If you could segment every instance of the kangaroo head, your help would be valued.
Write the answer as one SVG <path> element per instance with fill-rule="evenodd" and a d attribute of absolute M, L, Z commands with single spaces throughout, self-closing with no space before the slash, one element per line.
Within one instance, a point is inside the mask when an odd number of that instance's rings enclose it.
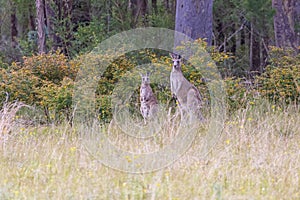
<path fill-rule="evenodd" d="M 148 72 L 145 74 L 140 74 L 142 79 L 142 84 L 147 85 L 145 84 L 150 84 L 150 73 Z"/>
<path fill-rule="evenodd" d="M 181 69 L 181 56 L 173 53 L 170 53 L 171 59 L 172 57 L 173 64 L 173 68 L 177 70 L 180 69 Z"/>

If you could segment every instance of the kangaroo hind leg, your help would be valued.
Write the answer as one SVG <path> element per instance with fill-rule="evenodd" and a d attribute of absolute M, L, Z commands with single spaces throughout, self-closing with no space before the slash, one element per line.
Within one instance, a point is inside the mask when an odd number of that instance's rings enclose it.
<path fill-rule="evenodd" d="M 201 121 L 203 120 L 203 117 L 201 111 L 201 100 L 199 96 L 199 94 L 197 90 L 192 89 L 188 92 L 187 99 L 187 108 L 190 119 L 191 120 L 197 119 Z"/>

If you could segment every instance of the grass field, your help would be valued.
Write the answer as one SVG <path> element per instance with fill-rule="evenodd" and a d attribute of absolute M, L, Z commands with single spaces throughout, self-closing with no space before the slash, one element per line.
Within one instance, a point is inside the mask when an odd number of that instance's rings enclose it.
<path fill-rule="evenodd" d="M 229 115 L 219 140 L 206 157 L 199 156 L 201 140 L 196 139 L 191 148 L 174 164 L 156 172 L 141 174 L 133 174 L 117 171 L 103 165 L 94 157 L 88 153 L 80 135 L 79 131 L 66 125 L 55 126 L 23 127 L 14 122 L 16 106 L 1 111 L 0 126 L 0 199 L 176 199 L 181 200 L 188 199 L 300 199 L 300 117 L 298 107 L 291 106 L 281 109 L 276 106 L 266 103 L 256 103 Z"/>

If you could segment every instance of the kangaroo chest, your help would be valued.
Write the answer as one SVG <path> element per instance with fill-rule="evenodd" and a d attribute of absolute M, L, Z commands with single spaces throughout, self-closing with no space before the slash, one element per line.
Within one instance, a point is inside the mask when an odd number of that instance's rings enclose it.
<path fill-rule="evenodd" d="M 149 87 L 145 86 L 142 86 L 140 90 L 140 94 L 141 100 L 145 100 L 144 101 L 148 99 L 152 93 L 152 91 Z"/>
<path fill-rule="evenodd" d="M 141 97 L 146 97 L 147 93 L 147 91 L 146 87 L 142 87 L 140 90 L 140 93 Z"/>
<path fill-rule="evenodd" d="M 156 99 L 150 86 L 144 85 L 146 86 L 142 86 L 140 90 L 140 99 L 141 103 L 149 105 L 155 104 L 157 103 L 157 99 Z"/>
<path fill-rule="evenodd" d="M 171 89 L 174 94 L 182 93 L 187 92 L 191 85 L 186 79 L 183 75 L 182 73 L 175 71 L 173 72 L 171 72 L 170 79 L 171 85 Z"/>

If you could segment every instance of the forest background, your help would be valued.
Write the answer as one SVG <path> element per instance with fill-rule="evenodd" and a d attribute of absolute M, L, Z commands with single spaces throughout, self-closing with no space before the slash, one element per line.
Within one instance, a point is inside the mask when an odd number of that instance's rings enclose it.
<path fill-rule="evenodd" d="M 83 56 L 92 50 L 102 41 L 117 33 L 140 27 L 162 27 L 183 32 L 194 39 L 203 38 L 199 45 L 204 45 L 211 54 L 228 86 L 227 88 L 229 109 L 240 108 L 254 96 L 258 94 L 276 102 L 295 103 L 299 102 L 299 65 L 300 23 L 300 3 L 294 0 L 283 1 L 279 0 L 242 0 L 208 0 L 198 1 L 152 0 L 90 0 L 86 1 L 78 0 L 39 0 L 35 1 L 27 0 L 0 0 L 0 27 L 0 75 L 1 79 L 0 88 L 0 102 L 17 100 L 32 106 L 36 106 L 43 116 L 39 117 L 38 121 L 53 122 L 71 118 L 72 88 Z M 135 52 L 122 56 L 111 64 L 99 82 L 99 86 L 96 92 L 99 109 L 99 119 L 109 121 L 111 117 L 110 95 L 116 83 L 124 73 L 138 65 L 155 59 L 170 62 L 166 57 L 167 53 L 149 49 L 142 52 Z M 198 87 L 205 86 L 200 74 L 188 67 L 184 69 L 184 75 Z M 153 85 L 162 102 L 169 102 L 167 86 Z M 176 24 L 187 24 L 195 17 L 199 19 L 188 25 L 194 29 L 188 34 L 184 27 L 180 30 Z M 176 16 L 176 4 L 185 6 L 183 10 L 178 9 Z M 195 9 L 203 9 L 202 14 Z"/>
<path fill-rule="evenodd" d="M 300 117 L 299 113 L 300 87 L 300 0 L 34 0 L 0 0 L 0 199 L 185 199 L 300 199 Z M 211 81 L 205 78 L 196 67 L 184 59 L 182 68 L 184 76 L 200 90 L 205 104 L 202 111 L 207 120 L 198 126 L 195 139 L 183 153 L 178 151 L 182 145 L 174 145 L 174 141 L 187 142 L 177 137 L 179 130 L 188 137 L 191 132 L 189 128 L 181 128 L 178 118 L 168 115 L 154 128 L 162 128 L 152 137 L 138 138 L 133 134 L 150 127 L 144 124 L 139 109 L 139 89 L 141 78 L 138 72 L 151 71 L 151 86 L 160 103 L 168 109 L 177 107 L 170 91 L 169 79 L 172 63 L 169 52 L 150 48 L 129 52 L 113 60 L 100 77 L 96 71 L 102 67 L 94 64 L 99 60 L 111 59 L 113 54 L 91 54 L 100 43 L 118 33 L 143 27 L 158 27 L 183 32 L 196 41 L 190 46 L 205 48 L 220 72 L 226 93 L 220 100 L 226 100 L 225 112 L 215 116 L 226 116 L 219 121 L 210 119 L 211 97 L 217 97 L 207 91 Z M 96 120 L 91 123 L 74 124 L 73 94 L 79 68 L 96 70 L 90 80 L 97 80 L 95 94 L 91 100 L 95 101 Z M 112 98 L 115 91 L 131 95 L 126 106 L 136 121 L 114 126 Z M 128 154 L 119 154 L 106 159 L 108 151 L 101 151 L 97 154 L 91 153 L 92 147 L 103 144 L 98 138 L 90 140 L 88 132 L 98 136 L 107 136 L 110 144 Z M 139 162 L 144 155 L 158 155 L 168 148 L 175 150 L 169 154 L 181 157 L 164 165 L 162 161 L 171 161 L 162 156 L 152 157 L 144 162 Z M 118 166 L 137 166 L 135 174 L 104 164 L 107 160 Z M 208 145 L 211 133 L 218 134 L 205 155 L 202 150 Z M 152 168 L 146 173 L 140 173 L 137 163 Z M 215 127 L 221 127 L 220 131 L 207 131 Z"/>

